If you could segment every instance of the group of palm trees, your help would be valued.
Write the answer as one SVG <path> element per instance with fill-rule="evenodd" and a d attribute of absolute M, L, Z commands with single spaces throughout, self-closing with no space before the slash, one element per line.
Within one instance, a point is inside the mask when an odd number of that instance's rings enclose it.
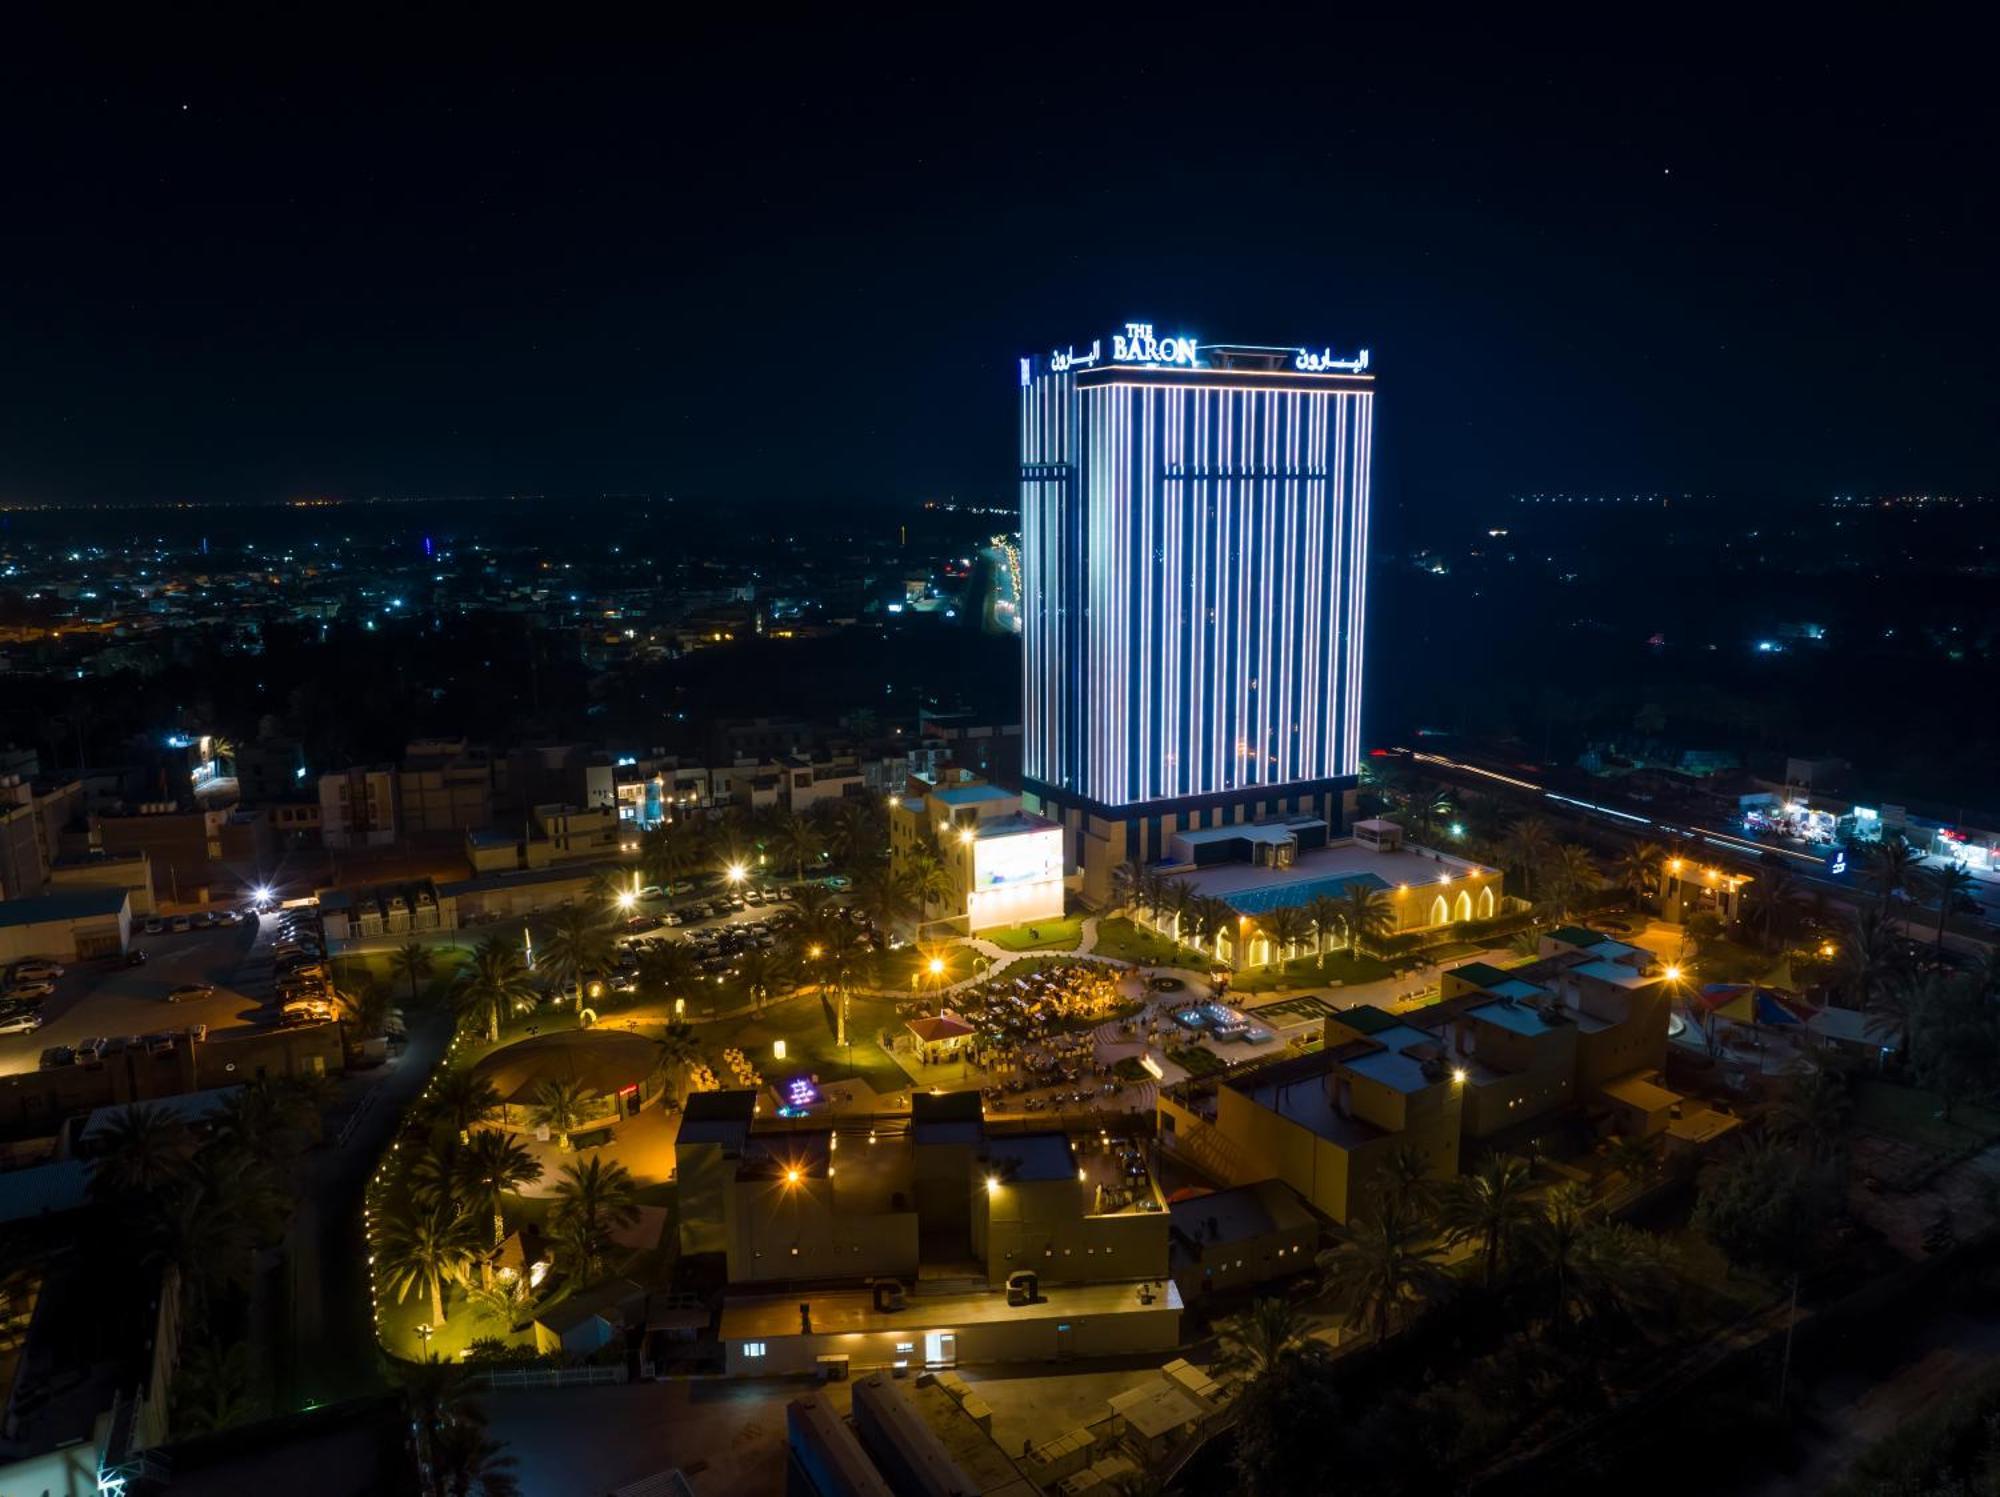
<path fill-rule="evenodd" d="M 105 1240 L 176 1273 L 180 1285 L 184 1355 L 174 1386 L 173 1424 L 178 1432 L 199 1433 L 224 1427 L 259 1413 L 247 1356 L 249 1296 L 256 1254 L 281 1240 L 296 1208 L 293 1163 L 315 1136 L 330 1086 L 322 1076 L 251 1081 L 228 1097 L 214 1115 L 197 1129 L 156 1106 L 135 1105 L 118 1112 L 91 1140 L 90 1195 L 118 1224 Z"/>
<path fill-rule="evenodd" d="M 398 1169 L 368 1206 L 375 1266 L 380 1283 L 401 1303 L 414 1292 L 429 1297 L 432 1330 L 445 1326 L 450 1288 L 462 1285 L 485 1312 L 507 1316 L 521 1304 L 527 1287 L 518 1279 L 496 1280 L 493 1260 L 506 1238 L 505 1199 L 542 1179 L 542 1165 L 515 1135 L 485 1125 L 500 1112 L 500 1100 L 488 1081 L 467 1069 L 445 1071 L 412 1118 L 411 1128 L 397 1145 Z M 594 1156 L 564 1164 L 554 1190 L 549 1232 L 557 1263 L 574 1285 L 601 1277 L 616 1234 L 637 1218 L 636 1185 L 625 1166 Z"/>
<path fill-rule="evenodd" d="M 1395 928 L 1395 915 L 1389 899 L 1379 891 L 1352 883 L 1338 895 L 1321 895 L 1298 906 L 1282 907 L 1249 919 L 1223 900 L 1198 893 L 1190 882 L 1128 861 L 1113 871 L 1114 897 L 1119 908 L 1141 911 L 1157 927 L 1219 958 L 1223 939 L 1229 939 L 1237 964 L 1245 964 L 1254 939 L 1263 938 L 1269 962 L 1296 959 L 1308 943 L 1323 965 L 1326 956 L 1341 946 L 1356 954 L 1373 948 Z"/>
<path fill-rule="evenodd" d="M 1319 1256 L 1326 1289 L 1354 1326 L 1365 1329 L 1377 1343 L 1454 1285 L 1443 1263 L 1449 1250 L 1469 1245 L 1482 1291 L 1519 1290 L 1548 1333 L 1559 1340 L 1576 1327 L 1634 1314 L 1654 1305 L 1667 1280 L 1668 1259 L 1656 1238 L 1594 1215 L 1583 1188 L 1570 1182 L 1548 1189 L 1524 1158 L 1491 1154 L 1472 1172 L 1441 1182 L 1431 1177 L 1422 1156 L 1406 1148 L 1392 1157 L 1345 1240 Z M 1622 1167 L 1641 1173 L 1650 1165 L 1637 1151 Z"/>
<path fill-rule="evenodd" d="M 791 871 L 800 882 L 812 870 L 830 862 L 845 865 L 876 859 L 887 844 L 882 808 L 873 797 L 860 797 L 824 802 L 805 813 L 775 807 L 766 809 L 734 808 L 717 817 L 681 817 L 648 829 L 640 843 L 639 865 L 647 881 L 664 887 L 683 881 L 696 871 L 746 869 L 760 861 Z"/>

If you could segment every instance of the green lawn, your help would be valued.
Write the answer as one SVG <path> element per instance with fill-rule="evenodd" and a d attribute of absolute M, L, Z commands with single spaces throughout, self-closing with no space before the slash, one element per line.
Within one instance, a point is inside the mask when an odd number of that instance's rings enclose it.
<path fill-rule="evenodd" d="M 1100 920 L 1094 954 L 1139 965 L 1173 967 L 1205 972 L 1213 966 L 1212 958 L 1195 948 L 1180 944 L 1161 934 L 1138 926 L 1126 916 Z"/>
<path fill-rule="evenodd" d="M 1373 957 L 1345 952 L 1327 953 L 1323 968 L 1317 955 L 1298 957 L 1280 966 L 1259 967 L 1233 976 L 1230 985 L 1232 991 L 1263 992 L 1285 987 L 1305 987 L 1338 983 L 1349 986 L 1384 979 L 1393 975 L 1393 968 Z"/>
<path fill-rule="evenodd" d="M 1779 957 L 1725 937 L 1712 936 L 1701 939 L 1690 974 L 1697 982 L 1755 982 L 1763 979 L 1778 965 Z"/>
<path fill-rule="evenodd" d="M 1136 1056 L 1127 1056 L 1118 1060 L 1112 1067 L 1114 1074 L 1124 1081 L 1141 1082 L 1151 1079 L 1151 1074 Z"/>
<path fill-rule="evenodd" d="M 775 1003 L 756 1015 L 696 1024 L 694 1037 L 720 1075 L 720 1051 L 730 1045 L 740 1050 L 769 1079 L 806 1073 L 817 1074 L 825 1083 L 861 1076 L 880 1093 L 907 1087 L 909 1079 L 875 1040 L 879 1031 L 897 1029 L 903 1024 L 891 999 L 856 997 L 849 1001 L 849 1046 L 845 1051 L 836 1046 L 831 996 L 823 1003 L 817 995 L 807 994 Z M 787 1044 L 786 1060 L 775 1061 L 771 1045 L 781 1037 Z"/>
<path fill-rule="evenodd" d="M 1227 1063 L 1203 1045 L 1195 1044 L 1182 1048 L 1168 1048 L 1166 1052 L 1168 1058 L 1178 1064 L 1194 1078 L 1209 1076 L 1227 1069 Z"/>
<path fill-rule="evenodd" d="M 1853 1126 L 1913 1145 L 1940 1155 L 1953 1155 L 1988 1144 L 2000 1136 L 2000 1110 L 1962 1101 L 1955 1106 L 1949 1124 L 1938 1117 L 1943 1107 L 1935 1094 L 1917 1088 L 1870 1080 L 1862 1082 L 1856 1090 Z"/>
<path fill-rule="evenodd" d="M 1075 951 L 1081 942 L 1082 916 L 1064 916 L 1031 924 L 991 929 L 978 932 L 979 938 L 990 941 L 1005 950 L 1019 952 L 1043 950 L 1052 951 Z"/>

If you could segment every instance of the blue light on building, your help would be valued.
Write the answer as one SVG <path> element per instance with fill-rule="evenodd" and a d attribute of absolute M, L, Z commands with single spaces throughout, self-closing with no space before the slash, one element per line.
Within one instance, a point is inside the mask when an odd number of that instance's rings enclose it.
<path fill-rule="evenodd" d="M 1026 787 L 1044 802 L 1135 815 L 1161 805 L 1235 800 L 1279 811 L 1310 809 L 1294 791 L 1338 789 L 1358 772 L 1374 385 L 1366 352 L 1344 359 L 1328 349 L 1212 344 L 1130 323 L 1119 333 L 1029 360 L 1020 402 Z"/>

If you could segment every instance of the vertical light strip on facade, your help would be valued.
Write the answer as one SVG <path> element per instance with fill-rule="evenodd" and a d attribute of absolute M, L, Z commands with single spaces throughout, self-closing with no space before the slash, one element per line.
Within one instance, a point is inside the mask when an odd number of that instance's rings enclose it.
<path fill-rule="evenodd" d="M 1058 374 L 1036 359 L 1021 395 L 1024 767 L 1030 780 L 1110 807 L 1339 778 L 1358 771 L 1373 389 L 1334 382 L 1212 377 L 1203 369 L 1175 370 L 1171 382 L 1100 367 Z"/>

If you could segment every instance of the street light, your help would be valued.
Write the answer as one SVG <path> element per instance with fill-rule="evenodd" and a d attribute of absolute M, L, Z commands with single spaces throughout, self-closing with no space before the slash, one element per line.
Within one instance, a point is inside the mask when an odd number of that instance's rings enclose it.
<path fill-rule="evenodd" d="M 945 963 L 942 958 L 933 956 L 928 963 L 928 970 L 933 977 L 939 977 L 945 972 Z"/>
<path fill-rule="evenodd" d="M 729 865 L 726 871 L 726 877 L 731 884 L 741 884 L 747 876 L 747 866 L 741 862 L 736 862 Z"/>
<path fill-rule="evenodd" d="M 614 902 L 621 911 L 630 912 L 636 904 L 636 894 L 630 891 L 619 892 Z"/>
<path fill-rule="evenodd" d="M 1676 982 L 1680 980 L 1682 973 L 1681 968 L 1677 965 L 1668 965 L 1664 971 L 1665 979 L 1669 982 Z"/>

